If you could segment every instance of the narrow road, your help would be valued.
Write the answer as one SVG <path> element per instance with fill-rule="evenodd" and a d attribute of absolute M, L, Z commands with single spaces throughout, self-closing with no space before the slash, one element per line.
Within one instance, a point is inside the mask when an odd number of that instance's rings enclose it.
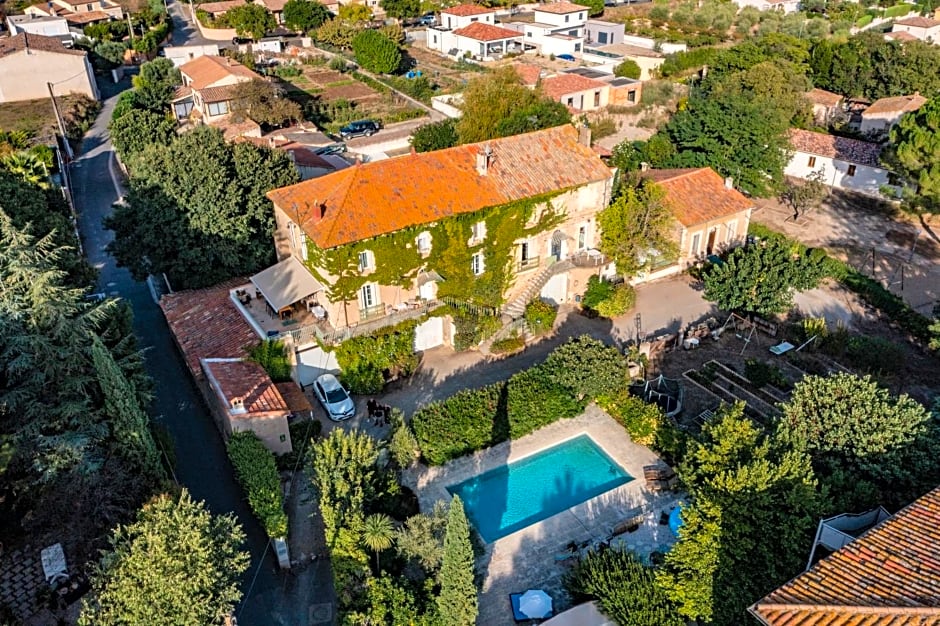
<path fill-rule="evenodd" d="M 242 586 L 244 598 L 236 613 L 240 626 L 304 626 L 311 623 L 310 597 L 315 592 L 307 576 L 280 573 L 263 531 L 250 511 L 234 478 L 220 437 L 196 387 L 173 342 L 163 315 L 147 284 L 133 280 L 127 270 L 118 267 L 105 249 L 113 234 L 103 228 L 102 221 L 120 194 L 112 174 L 117 170 L 106 128 L 119 92 L 129 87 L 128 80 L 118 84 L 101 85 L 104 109 L 85 137 L 79 155 L 71 168 L 78 223 L 87 258 L 100 272 L 98 290 L 130 302 L 134 313 L 134 331 L 145 354 L 147 369 L 154 381 L 155 398 L 151 410 L 152 419 L 168 428 L 174 439 L 177 460 L 176 477 L 198 500 L 204 500 L 214 514 L 235 512 L 246 533 L 252 561 Z"/>
<path fill-rule="evenodd" d="M 219 44 L 220 46 L 226 43 L 213 41 L 202 37 L 198 29 L 191 19 L 190 7 L 188 2 L 184 2 L 184 0 L 167 0 L 168 12 L 173 20 L 174 26 L 170 41 L 171 46 Z"/>

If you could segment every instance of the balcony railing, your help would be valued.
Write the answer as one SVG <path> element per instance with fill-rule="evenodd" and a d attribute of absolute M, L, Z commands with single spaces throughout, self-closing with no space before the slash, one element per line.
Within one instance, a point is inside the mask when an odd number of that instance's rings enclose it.
<path fill-rule="evenodd" d="M 570 258 L 573 264 L 578 267 L 599 267 L 609 263 L 609 259 L 599 251 L 595 250 L 584 250 L 572 255 Z"/>
<path fill-rule="evenodd" d="M 362 321 L 370 320 L 387 315 L 386 304 L 378 304 L 373 306 L 359 309 L 359 319 Z"/>
<path fill-rule="evenodd" d="M 540 257 L 531 257 L 529 258 L 523 259 L 517 262 L 517 271 L 521 272 L 537 268 L 540 264 Z"/>

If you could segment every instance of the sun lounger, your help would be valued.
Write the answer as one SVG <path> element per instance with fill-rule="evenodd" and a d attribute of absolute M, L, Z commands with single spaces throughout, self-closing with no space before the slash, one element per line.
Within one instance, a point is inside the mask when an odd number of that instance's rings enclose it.
<path fill-rule="evenodd" d="M 771 353 L 778 356 L 782 355 L 794 349 L 795 347 L 794 345 L 785 341 L 778 344 L 770 347 L 769 349 Z"/>

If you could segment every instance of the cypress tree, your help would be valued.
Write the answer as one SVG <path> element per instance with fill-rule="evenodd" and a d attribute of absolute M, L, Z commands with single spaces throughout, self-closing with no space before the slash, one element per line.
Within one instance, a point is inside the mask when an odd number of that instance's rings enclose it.
<path fill-rule="evenodd" d="M 475 626 L 478 610 L 477 591 L 474 581 L 474 557 L 470 537 L 469 525 L 462 502 L 455 494 L 450 506 L 444 543 L 444 553 L 440 575 L 441 589 L 437 602 L 440 619 L 442 626 Z"/>

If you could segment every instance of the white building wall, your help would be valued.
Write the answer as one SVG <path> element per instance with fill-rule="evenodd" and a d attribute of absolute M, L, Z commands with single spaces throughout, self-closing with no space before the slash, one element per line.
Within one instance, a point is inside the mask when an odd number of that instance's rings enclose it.
<path fill-rule="evenodd" d="M 86 55 L 64 54 L 31 49 L 17 52 L 0 58 L 0 102 L 8 102 L 45 98 L 49 96 L 47 83 L 53 83 L 54 95 L 67 95 L 71 93 L 80 93 L 97 100 L 99 95 L 93 76 L 93 72 Z"/>
<path fill-rule="evenodd" d="M 559 27 L 571 27 L 576 26 L 583 27 L 587 21 L 588 15 L 587 8 L 581 12 L 577 12 L 562 14 L 558 14 L 541 11 L 536 9 L 534 13 L 534 18 L 535 22 L 553 25 Z"/>
<path fill-rule="evenodd" d="M 831 187 L 845 189 L 869 195 L 876 196 L 880 195 L 880 187 L 889 185 L 889 173 L 886 169 L 856 164 L 854 175 L 848 176 L 850 163 L 842 160 L 796 151 L 784 170 L 785 175 L 804 179 L 815 173 L 821 174 L 823 182 Z M 809 165 L 811 159 L 815 159 L 813 166 Z"/>
<path fill-rule="evenodd" d="M 52 37 L 63 37 L 67 36 L 71 37 L 67 22 L 64 18 L 37 18 L 33 20 L 25 20 L 19 19 L 14 21 L 13 16 L 9 16 L 7 21 L 10 34 L 12 37 L 21 32 Z"/>
<path fill-rule="evenodd" d="M 176 68 L 188 62 L 202 56 L 219 56 L 220 53 L 218 44 L 209 44 L 205 45 L 169 46 L 164 48 L 165 57 L 171 60 Z"/>

